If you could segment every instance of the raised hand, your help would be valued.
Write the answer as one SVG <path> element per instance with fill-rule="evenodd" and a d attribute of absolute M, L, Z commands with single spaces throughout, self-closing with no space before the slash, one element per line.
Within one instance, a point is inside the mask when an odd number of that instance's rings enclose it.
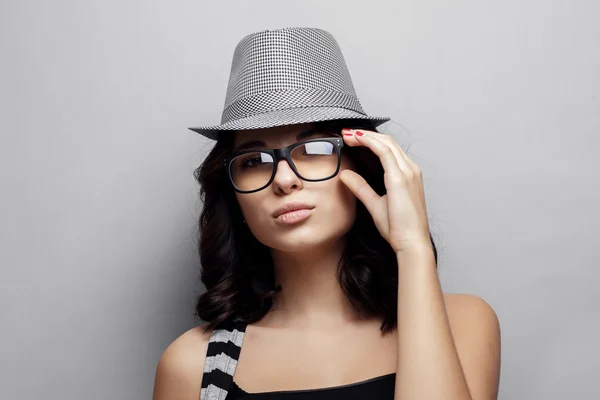
<path fill-rule="evenodd" d="M 380 197 L 361 176 L 352 170 L 343 170 L 340 174 L 340 179 L 365 206 L 370 213 L 379 232 L 389 243 L 397 253 L 413 249 L 414 247 L 431 246 L 429 234 L 429 225 L 427 216 L 422 173 L 418 165 L 411 160 L 391 136 L 372 131 L 344 129 L 342 131 L 346 146 L 365 146 L 375 153 L 379 158 L 384 169 L 384 181 L 386 188 L 386 194 Z"/>

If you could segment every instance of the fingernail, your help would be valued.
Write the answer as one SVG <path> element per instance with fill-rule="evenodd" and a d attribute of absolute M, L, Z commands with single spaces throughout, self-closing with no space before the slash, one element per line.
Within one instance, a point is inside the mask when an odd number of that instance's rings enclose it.
<path fill-rule="evenodd" d="M 356 135 L 361 136 L 365 135 L 362 133 L 364 132 L 359 131 L 356 131 Z"/>
<path fill-rule="evenodd" d="M 354 135 L 351 133 L 345 133 L 342 135 L 350 137 Z"/>

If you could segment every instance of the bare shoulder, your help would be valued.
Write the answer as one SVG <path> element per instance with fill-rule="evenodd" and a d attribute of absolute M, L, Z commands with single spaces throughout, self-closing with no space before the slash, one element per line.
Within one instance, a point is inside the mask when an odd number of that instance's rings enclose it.
<path fill-rule="evenodd" d="M 497 396 L 500 375 L 501 351 L 501 340 L 500 325 L 496 313 L 488 303 L 479 297 L 465 294 L 444 294 L 447 315 L 457 353 L 470 390 L 473 398 L 494 398 L 490 394 Z"/>
<path fill-rule="evenodd" d="M 206 353 L 211 332 L 204 332 L 206 325 L 200 325 L 185 332 L 171 343 L 162 354 L 158 363 L 155 376 L 153 400 L 177 399 L 182 400 L 192 399 L 197 400 L 199 397 Z"/>
<path fill-rule="evenodd" d="M 484 300 L 477 296 L 468 294 L 446 293 L 444 296 L 446 310 L 452 329 L 456 328 L 461 330 L 465 328 L 472 329 L 474 325 L 481 326 L 494 330 L 499 328 L 499 322 L 496 314 L 492 307 Z"/>

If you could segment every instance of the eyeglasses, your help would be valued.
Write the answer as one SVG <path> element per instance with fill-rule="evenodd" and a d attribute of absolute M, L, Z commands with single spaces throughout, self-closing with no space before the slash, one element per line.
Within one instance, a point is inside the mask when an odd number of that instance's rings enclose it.
<path fill-rule="evenodd" d="M 240 193 L 252 193 L 262 190 L 271 184 L 277 172 L 277 166 L 280 160 L 286 160 L 293 171 L 301 180 L 314 182 L 331 179 L 339 172 L 341 161 L 341 150 L 344 145 L 343 138 L 329 137 L 325 138 L 307 139 L 279 149 L 244 150 L 236 153 L 225 159 L 223 165 L 234 189 Z"/>

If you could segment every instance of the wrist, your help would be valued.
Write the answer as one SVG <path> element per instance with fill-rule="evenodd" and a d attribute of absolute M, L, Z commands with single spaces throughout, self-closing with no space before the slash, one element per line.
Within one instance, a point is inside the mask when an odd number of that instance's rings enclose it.
<path fill-rule="evenodd" d="M 406 246 L 401 250 L 397 250 L 396 253 L 397 258 L 412 258 L 416 257 L 429 256 L 429 255 L 434 256 L 434 252 L 433 245 L 429 242 L 420 242 L 412 244 Z"/>

